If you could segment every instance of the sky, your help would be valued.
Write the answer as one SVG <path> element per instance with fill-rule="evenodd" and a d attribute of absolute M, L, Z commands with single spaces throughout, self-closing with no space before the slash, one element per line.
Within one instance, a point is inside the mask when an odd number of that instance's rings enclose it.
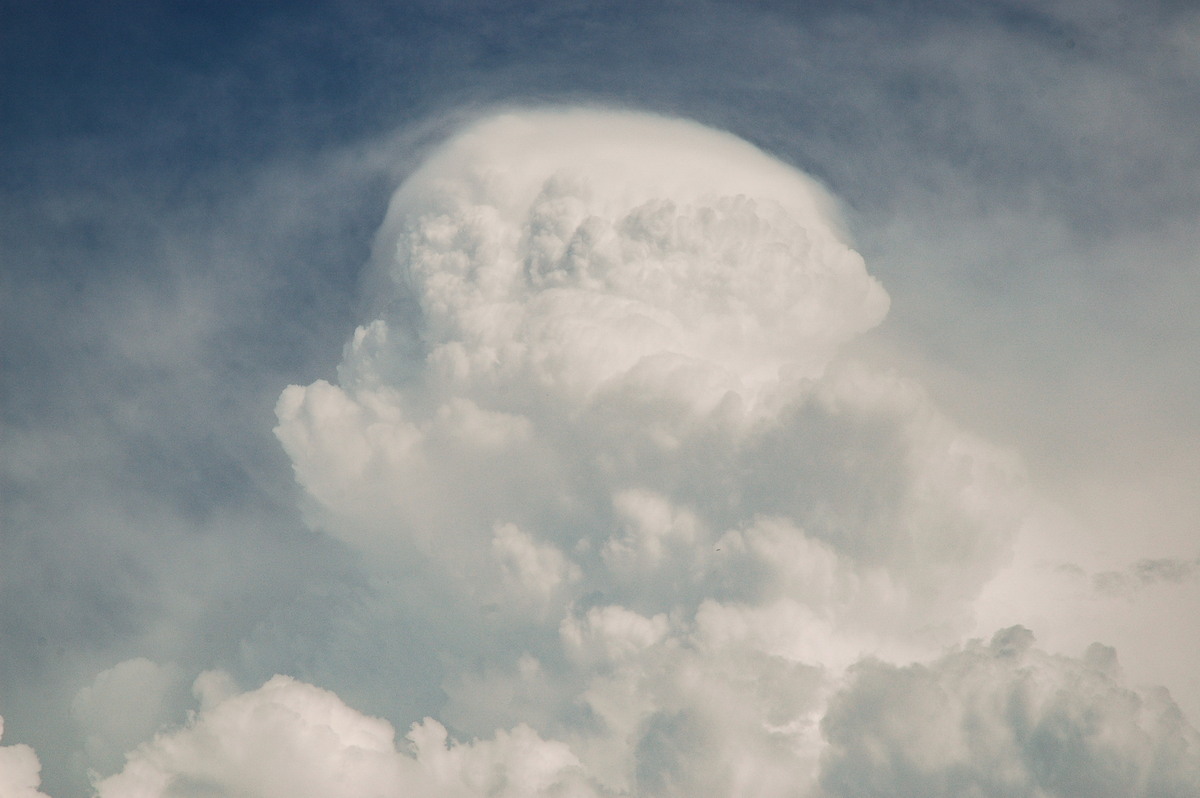
<path fill-rule="evenodd" d="M 339 798 L 343 796 L 1194 796 L 1200 793 L 1200 372 L 1200 12 L 1190 2 L 1081 0 L 947 2 L 92 2 L 0 0 L 0 795 L 6 798 Z"/>

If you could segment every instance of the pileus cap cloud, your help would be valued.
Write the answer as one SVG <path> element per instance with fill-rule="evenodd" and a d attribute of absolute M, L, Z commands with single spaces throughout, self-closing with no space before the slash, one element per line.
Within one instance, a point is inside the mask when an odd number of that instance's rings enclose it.
<path fill-rule="evenodd" d="M 688 122 L 637 114 L 578 111 L 511 113 L 480 122 L 442 148 L 395 195 L 377 246 L 377 267 L 414 296 L 422 311 L 420 337 L 430 360 L 447 378 L 486 389 L 516 380 L 569 396 L 587 393 L 640 369 L 660 377 L 670 365 L 688 371 L 717 370 L 721 377 L 698 377 L 688 388 L 749 391 L 777 378 L 783 364 L 810 376 L 818 374 L 837 345 L 878 323 L 887 309 L 887 296 L 839 234 L 830 197 L 816 182 L 732 136 Z"/>

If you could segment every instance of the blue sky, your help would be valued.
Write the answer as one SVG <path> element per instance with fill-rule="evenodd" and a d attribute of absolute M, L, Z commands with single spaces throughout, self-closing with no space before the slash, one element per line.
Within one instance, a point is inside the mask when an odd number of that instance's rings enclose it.
<path fill-rule="evenodd" d="M 379 319 L 428 343 L 419 300 L 390 288 L 383 224 L 393 192 L 455 133 L 505 110 L 582 106 L 684 118 L 732 134 L 817 180 L 837 202 L 849 238 L 891 301 L 885 321 L 842 344 L 845 359 L 919 385 L 920 405 L 1019 461 L 1033 499 L 979 585 L 961 629 L 924 649 L 854 649 L 882 657 L 833 700 L 818 788 L 852 795 L 855 746 L 887 724 L 862 712 L 861 689 L 901 695 L 900 669 L 916 661 L 931 680 L 1010 649 L 994 632 L 1021 623 L 1037 636 L 1028 668 L 1072 679 L 1094 640 L 1114 648 L 1124 671 L 1096 691 L 1164 684 L 1193 725 L 1200 707 L 1195 646 L 1200 605 L 1200 465 L 1197 352 L 1200 17 L 1187 3 L 1012 2 L 798 3 L 3 3 L 0 7 L 0 546 L 0 744 L 33 746 L 49 796 L 92 795 L 88 769 L 109 777 L 161 727 L 185 734 L 199 674 L 220 671 L 228 687 L 197 691 L 230 714 L 276 673 L 331 691 L 347 707 L 404 729 L 430 715 L 466 744 L 527 723 L 546 741 L 560 739 L 596 773 L 602 746 L 536 700 L 492 712 L 468 696 L 504 689 L 491 679 L 524 652 L 545 664 L 565 656 L 556 686 L 567 694 L 589 668 L 557 649 L 561 618 L 528 628 L 472 653 L 470 618 L 440 614 L 429 585 L 364 542 L 363 517 L 321 503 L 327 473 L 301 475 L 306 454 L 273 432 L 285 388 L 328 381 L 359 403 L 360 376 L 378 367 L 399 387 L 409 372 L 353 348 L 354 330 Z M 646 719 L 631 788 L 610 775 L 606 788 L 656 796 L 708 778 L 687 756 L 710 706 Z M 848 486 L 815 478 L 823 463 L 745 443 L 746 469 L 773 457 L 784 475 L 752 483 L 767 509 Z M 896 445 L 883 421 L 857 429 L 797 414 L 792 440 L 833 457 L 836 446 Z M 551 542 L 592 580 L 586 555 L 497 515 L 482 545 L 556 562 Z M 631 544 L 608 527 L 644 501 L 616 489 L 612 508 L 580 522 L 617 548 Z M 656 598 L 628 587 L 606 595 L 656 630 Z M 527 415 L 535 428 L 556 418 L 447 384 L 481 408 Z M 486 496 L 491 473 L 463 455 L 444 466 Z M 679 514 L 712 526 L 693 493 L 658 488 Z M 790 660 L 834 673 L 840 666 L 788 648 Z M 567 620 L 593 623 L 577 595 Z M 664 689 L 641 664 L 646 695 Z M 393 337 L 391 358 L 417 362 Z M 728 522 L 753 539 L 749 516 Z"/>

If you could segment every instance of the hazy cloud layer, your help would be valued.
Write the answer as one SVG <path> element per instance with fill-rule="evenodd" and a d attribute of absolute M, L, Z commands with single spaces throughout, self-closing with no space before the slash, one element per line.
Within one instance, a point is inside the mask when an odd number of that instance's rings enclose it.
<path fill-rule="evenodd" d="M 1178 558 L 1142 559 L 1124 571 L 1105 571 L 1092 575 L 1092 585 L 1097 592 L 1107 595 L 1125 595 L 1139 589 L 1159 584 L 1181 584 L 1193 579 L 1197 568 L 1197 561 Z"/>

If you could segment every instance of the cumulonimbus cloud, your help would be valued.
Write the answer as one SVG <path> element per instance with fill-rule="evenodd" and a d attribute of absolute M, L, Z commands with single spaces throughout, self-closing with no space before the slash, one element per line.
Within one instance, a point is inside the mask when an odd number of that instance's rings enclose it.
<path fill-rule="evenodd" d="M 728 134 L 678 120 L 606 110 L 511 112 L 479 121 L 444 145 L 398 189 L 376 243 L 370 297 L 375 316 L 348 341 L 336 381 L 289 387 L 279 399 L 277 434 L 293 463 L 315 525 L 362 553 L 369 568 L 399 589 L 408 623 L 421 625 L 445 664 L 443 720 L 464 743 L 448 743 L 444 723 L 426 719 L 396 748 L 390 724 L 360 716 L 331 694 L 286 678 L 213 702 L 187 728 L 161 736 L 131 757 L 125 771 L 100 784 L 103 798 L 161 794 L 179 782 L 255 796 L 347 784 L 387 795 L 630 794 L 655 796 L 853 794 L 855 741 L 877 734 L 881 716 L 852 712 L 872 666 L 851 666 L 868 654 L 911 661 L 961 640 L 977 592 L 1004 562 L 1027 505 L 1024 478 L 1016 458 L 957 427 L 911 381 L 848 359 L 839 349 L 883 319 L 889 298 L 842 235 L 832 199 L 813 180 Z M 278 783 L 263 775 L 277 766 L 289 775 Z"/>

